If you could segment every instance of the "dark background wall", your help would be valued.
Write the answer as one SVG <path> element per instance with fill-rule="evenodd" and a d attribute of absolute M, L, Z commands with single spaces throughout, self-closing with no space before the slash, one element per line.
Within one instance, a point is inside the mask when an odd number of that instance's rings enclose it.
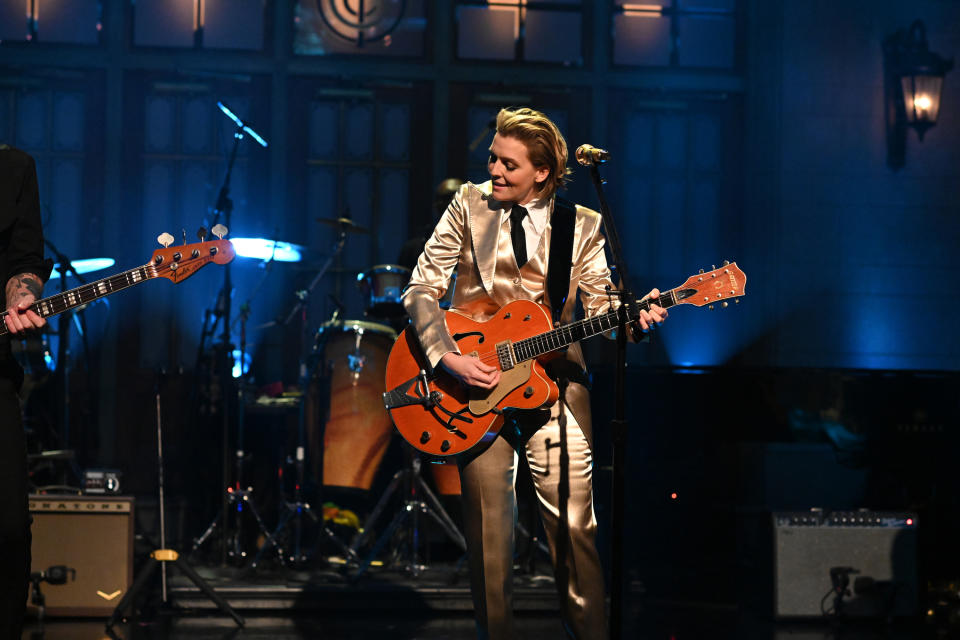
<path fill-rule="evenodd" d="M 231 237 L 276 237 L 306 247 L 304 262 L 266 266 L 246 258 L 233 262 L 234 307 L 251 302 L 247 334 L 256 384 L 294 384 L 313 335 L 341 299 L 348 317 L 362 318 L 365 300 L 355 285 L 356 272 L 395 261 L 401 242 L 431 220 L 432 187 L 448 175 L 483 181 L 487 123 L 501 106 L 531 104 L 557 120 L 571 147 L 587 142 L 610 149 L 614 159 L 603 169 L 637 289 L 674 287 L 700 268 L 735 259 L 749 276 L 744 303 L 719 312 L 678 307 L 651 345 L 630 349 L 632 426 L 630 479 L 638 495 L 630 521 L 647 540 L 633 566 L 649 566 L 671 540 L 696 575 L 689 548 L 717 550 L 716 573 L 734 562 L 735 513 L 810 506 L 916 508 L 934 514 L 953 509 L 930 498 L 944 481 L 933 464 L 957 429 L 958 307 L 960 80 L 947 74 L 939 123 L 921 142 L 909 131 L 906 165 L 896 172 L 886 165 L 881 40 L 916 19 L 925 20 L 931 49 L 951 58 L 960 48 L 960 5 L 950 2 L 664 0 L 632 9 L 610 2 L 524 3 L 522 31 L 517 7 L 490 8 L 481 2 L 413 1 L 390 37 L 358 45 L 333 33 L 342 28 L 326 2 L 95 0 L 39 4 L 38 21 L 24 21 L 22 0 L 0 1 L 0 137 L 37 157 L 47 237 L 70 258 L 113 257 L 118 271 L 148 261 L 158 234 L 209 226 L 233 141 L 231 124 L 214 105 L 221 99 L 268 139 L 268 149 L 241 141 L 231 183 Z M 75 446 L 81 466 L 121 467 L 133 492 L 152 492 L 153 385 L 159 366 L 171 372 L 166 400 L 175 494 L 207 496 L 206 508 L 216 504 L 221 449 L 219 416 L 198 410 L 199 369 L 210 357 L 199 349 L 205 310 L 215 306 L 223 270 L 210 266 L 179 286 L 153 281 L 86 309 L 84 336 L 70 328 L 72 379 L 67 393 L 56 378 L 37 384 L 30 416 L 45 446 Z M 354 236 L 312 296 L 304 324 L 265 326 L 285 313 L 331 252 L 335 235 L 315 219 L 348 215 L 373 233 Z M 830 424 L 852 433 L 872 454 L 838 466 Z M 609 388 L 611 343 L 589 344 L 599 389 Z M 568 196 L 592 207 L 597 202 L 586 172 L 577 169 Z M 744 484 L 756 466 L 792 470 Z M 609 397 L 594 393 L 598 425 L 609 418 Z M 896 470 L 887 463 L 891 446 L 913 452 Z M 723 526 L 693 527 L 702 513 Z M 663 501 L 679 485 L 685 501 Z M 696 539 L 660 535 L 682 528 Z M 913 465 L 930 473 L 909 483 Z M 784 450 L 794 466 L 778 464 Z M 61 407 L 70 398 L 68 424 Z M 203 30 L 194 28 L 202 6 Z"/>

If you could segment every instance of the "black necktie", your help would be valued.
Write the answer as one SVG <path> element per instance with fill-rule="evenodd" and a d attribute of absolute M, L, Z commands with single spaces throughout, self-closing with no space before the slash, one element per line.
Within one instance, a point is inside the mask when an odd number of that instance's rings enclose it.
<path fill-rule="evenodd" d="M 527 255 L 525 233 L 522 224 L 522 220 L 527 214 L 527 210 L 523 207 L 515 204 L 510 213 L 511 227 L 511 235 L 514 253 L 518 266 L 522 267 L 527 261 Z"/>

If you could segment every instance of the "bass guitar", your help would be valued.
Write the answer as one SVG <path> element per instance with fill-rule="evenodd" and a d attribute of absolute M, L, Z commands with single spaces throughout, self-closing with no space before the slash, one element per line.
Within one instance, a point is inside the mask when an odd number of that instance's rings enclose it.
<path fill-rule="evenodd" d="M 176 246 L 167 246 L 154 252 L 151 261 L 141 266 L 34 302 L 29 308 L 44 318 L 48 318 L 151 279 L 164 278 L 176 283 L 180 283 L 211 262 L 222 265 L 230 262 L 235 256 L 234 249 L 229 240 L 222 239 L 222 233 L 220 239 Z M 8 329 L 4 320 L 8 312 L 4 310 L 0 315 L 0 335 L 8 334 Z M 165 233 L 161 238 L 169 238 L 168 245 L 174 238 Z"/>
<path fill-rule="evenodd" d="M 616 310 L 554 328 L 549 308 L 536 302 L 521 300 L 507 304 L 488 320 L 478 322 L 452 311 L 445 314 L 447 328 L 462 354 L 473 356 L 501 369 L 500 383 L 493 389 L 466 387 L 439 367 L 431 374 L 414 331 L 409 326 L 400 334 L 389 355 L 386 370 L 386 392 L 382 397 L 400 434 L 413 447 L 432 456 L 456 455 L 496 436 L 504 423 L 504 409 L 535 409 L 551 405 L 559 398 L 559 388 L 547 375 L 542 363 L 561 354 L 561 350 L 573 343 L 616 328 L 622 312 L 626 314 L 628 322 L 638 319 L 641 310 L 649 310 L 652 302 L 666 309 L 679 303 L 701 306 L 727 305 L 727 301 L 744 295 L 746 276 L 735 262 L 689 277 L 683 285 L 662 293 L 656 301 L 646 299 L 623 304 Z"/>

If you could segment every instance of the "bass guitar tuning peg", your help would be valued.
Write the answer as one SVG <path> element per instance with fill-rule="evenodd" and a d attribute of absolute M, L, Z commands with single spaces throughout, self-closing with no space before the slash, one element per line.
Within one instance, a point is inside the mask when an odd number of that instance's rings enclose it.
<path fill-rule="evenodd" d="M 729 266 L 730 262 L 729 260 L 724 260 L 722 264 L 722 266 Z"/>
<path fill-rule="evenodd" d="M 205 227 L 201 226 L 198 230 L 196 234 L 198 238 L 202 243 L 205 239 L 207 234 L 207 230 Z"/>
<path fill-rule="evenodd" d="M 221 224 L 217 224 L 211 229 L 212 233 L 220 239 L 227 235 L 228 231 L 227 227 Z"/>
<path fill-rule="evenodd" d="M 157 237 L 157 242 L 165 248 L 169 247 L 173 243 L 175 239 L 170 233 L 164 232 Z"/>

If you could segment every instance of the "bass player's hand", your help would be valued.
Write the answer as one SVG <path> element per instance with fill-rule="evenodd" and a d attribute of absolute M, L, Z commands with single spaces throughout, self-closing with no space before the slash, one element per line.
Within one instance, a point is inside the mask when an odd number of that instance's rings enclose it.
<path fill-rule="evenodd" d="M 462 355 L 452 352 L 448 352 L 441 358 L 440 363 L 450 374 L 463 384 L 488 389 L 494 388 L 500 382 L 500 371 L 497 367 L 485 364 L 475 357 Z"/>

